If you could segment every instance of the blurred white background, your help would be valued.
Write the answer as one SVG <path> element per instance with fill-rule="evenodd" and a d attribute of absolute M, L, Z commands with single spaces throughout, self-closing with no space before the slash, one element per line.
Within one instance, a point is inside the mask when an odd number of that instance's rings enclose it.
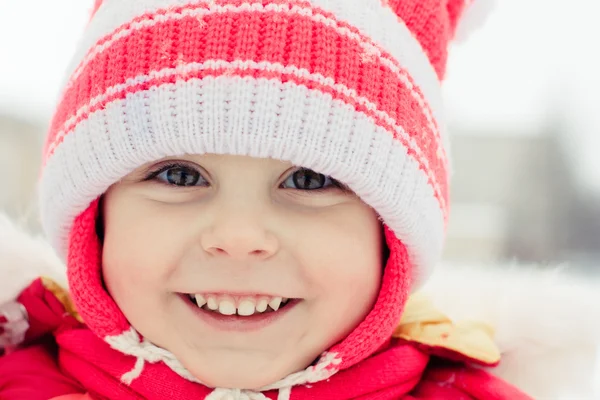
<path fill-rule="evenodd" d="M 453 146 L 454 171 L 452 212 L 445 258 L 449 262 L 478 263 L 513 260 L 545 264 L 569 263 L 593 273 L 600 258 L 600 112 L 596 110 L 600 88 L 600 53 L 598 49 L 600 4 L 599 0 L 572 0 L 568 2 L 541 0 L 496 0 L 496 6 L 484 25 L 452 48 L 444 90 Z M 43 137 L 63 75 L 80 33 L 87 22 L 92 0 L 1 0 L 0 5 L 0 166 L 4 179 L 0 188 L 0 207 L 37 228 L 34 197 Z"/>

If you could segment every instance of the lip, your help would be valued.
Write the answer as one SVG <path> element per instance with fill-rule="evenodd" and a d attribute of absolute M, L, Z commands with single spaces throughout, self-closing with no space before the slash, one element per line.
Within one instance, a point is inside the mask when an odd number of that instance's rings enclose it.
<path fill-rule="evenodd" d="M 256 313 L 250 316 L 239 316 L 235 315 L 229 316 L 224 315 L 214 312 L 204 310 L 194 304 L 181 293 L 181 299 L 191 310 L 197 316 L 205 323 L 217 330 L 227 332 L 249 332 L 263 329 L 275 323 L 284 317 L 303 300 L 291 299 L 286 306 L 275 312 L 261 313 Z"/>

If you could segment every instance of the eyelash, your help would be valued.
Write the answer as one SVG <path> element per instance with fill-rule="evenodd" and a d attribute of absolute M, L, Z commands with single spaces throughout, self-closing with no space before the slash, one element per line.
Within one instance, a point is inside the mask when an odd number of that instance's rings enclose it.
<path fill-rule="evenodd" d="M 282 185 L 294 174 L 304 169 L 302 168 L 298 168 L 293 170 L 287 174 L 285 179 L 278 187 L 287 190 L 294 190 L 299 192 L 318 193 L 325 192 L 334 188 L 340 189 L 344 191 L 348 191 L 347 187 L 338 181 L 328 176 L 325 177 L 330 179 L 331 185 L 315 189 L 309 189 L 311 190 L 305 189 L 305 190 L 293 188 L 282 188 Z"/>
<path fill-rule="evenodd" d="M 181 186 L 173 185 L 155 179 L 162 173 L 174 168 L 190 169 L 197 172 L 203 180 L 208 181 L 204 176 L 203 172 L 197 168 L 186 163 L 178 162 L 173 162 L 168 164 L 159 166 L 148 173 L 143 179 L 144 182 L 153 180 L 170 187 L 179 188 L 186 188 L 190 186 Z M 283 182 L 279 186 L 279 188 L 290 190 L 295 190 L 301 192 L 310 192 L 315 193 L 324 192 L 333 188 L 337 188 L 344 191 L 348 191 L 347 187 L 335 179 L 329 177 L 332 185 L 316 189 L 306 190 L 291 188 L 283 188 L 281 187 L 290 176 L 302 170 L 302 167 L 289 172 Z M 192 186 L 190 187 L 203 187 L 201 186 Z"/>
<path fill-rule="evenodd" d="M 195 171 L 205 180 L 204 175 L 198 168 L 185 163 L 177 162 L 172 162 L 174 163 L 165 164 L 157 167 L 151 171 L 144 177 L 143 181 L 147 181 L 154 180 L 162 173 L 175 168 L 187 169 Z M 166 184 L 168 186 L 173 186 L 177 187 L 176 185 L 172 185 Z M 162 181 L 158 183 L 163 183 Z"/>

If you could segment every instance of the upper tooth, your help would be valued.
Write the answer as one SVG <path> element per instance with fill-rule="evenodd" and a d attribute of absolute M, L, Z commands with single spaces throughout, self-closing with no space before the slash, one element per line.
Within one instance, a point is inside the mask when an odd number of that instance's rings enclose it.
<path fill-rule="evenodd" d="M 261 313 L 266 311 L 268 304 L 268 303 L 267 299 L 263 298 L 261 298 L 256 305 L 256 311 Z"/>
<path fill-rule="evenodd" d="M 238 307 L 238 314 L 241 316 L 249 316 L 254 314 L 255 310 L 256 307 L 254 302 L 253 301 L 248 299 L 243 299 L 240 303 Z"/>
<path fill-rule="evenodd" d="M 219 310 L 219 305 L 214 296 L 208 296 L 207 303 L 208 308 L 211 310 L 216 311 L 218 308 Z"/>
<path fill-rule="evenodd" d="M 226 297 L 221 299 L 220 298 L 219 307 L 219 312 L 224 315 L 232 315 L 236 314 L 236 309 L 235 302 L 232 298 Z"/>
<path fill-rule="evenodd" d="M 200 294 L 197 294 L 193 297 L 195 297 L 196 302 L 198 306 L 199 307 L 203 307 L 207 302 L 207 301 L 204 296 Z"/>
<path fill-rule="evenodd" d="M 276 311 L 290 299 L 279 297 L 269 298 L 265 297 L 253 298 L 242 298 L 237 305 L 234 297 L 227 295 L 214 295 L 210 294 L 206 295 L 199 294 L 189 295 L 194 298 L 198 307 L 202 307 L 206 306 L 209 310 L 216 311 L 224 315 L 235 315 L 236 313 L 241 316 L 250 316 L 256 313 L 264 313 L 269 305 L 272 310 Z"/>
<path fill-rule="evenodd" d="M 275 311 L 277 311 L 281 305 L 282 299 L 281 297 L 275 297 L 269 302 L 269 306 Z"/>

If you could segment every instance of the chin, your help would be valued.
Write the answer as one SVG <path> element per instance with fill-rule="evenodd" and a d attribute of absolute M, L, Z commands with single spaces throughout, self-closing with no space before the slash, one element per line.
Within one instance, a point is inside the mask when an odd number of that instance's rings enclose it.
<path fill-rule="evenodd" d="M 301 369 L 295 369 L 288 366 L 278 366 L 271 360 L 259 360 L 255 357 L 234 356 L 228 355 L 211 357 L 198 357 L 194 360 L 185 359 L 181 359 L 182 363 L 194 377 L 207 386 L 215 388 L 229 388 L 253 390 L 257 390 L 261 388 L 272 384 Z"/>

